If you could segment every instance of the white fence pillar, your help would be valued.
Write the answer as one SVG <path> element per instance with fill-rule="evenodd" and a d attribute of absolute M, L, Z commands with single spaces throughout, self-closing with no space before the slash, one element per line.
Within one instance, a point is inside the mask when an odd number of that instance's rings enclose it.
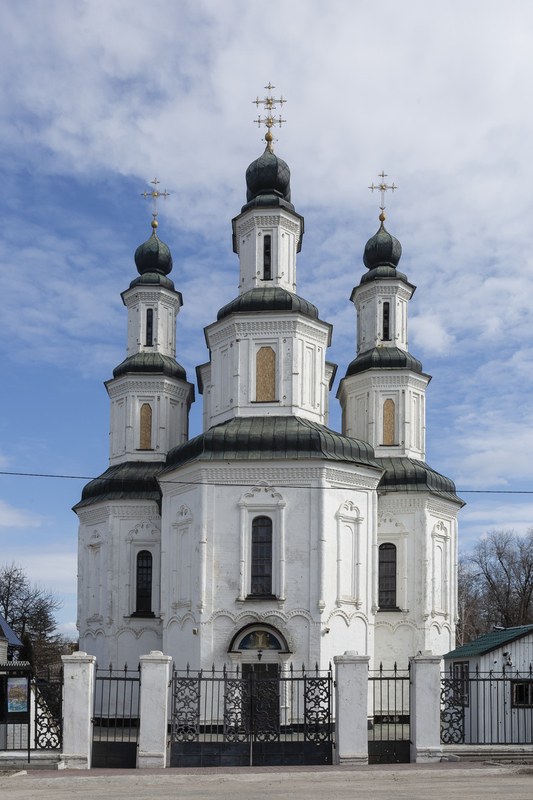
<path fill-rule="evenodd" d="M 139 745 L 137 767 L 142 768 L 164 768 L 167 764 L 167 728 L 169 716 L 169 689 L 171 678 L 171 669 L 172 657 L 164 655 L 161 651 L 151 651 L 149 655 L 140 656 L 141 682 Z"/>
<path fill-rule="evenodd" d="M 62 656 L 64 671 L 63 714 L 63 746 L 61 767 L 72 769 L 89 769 L 91 765 L 92 747 L 92 723 L 94 696 L 94 686 L 96 657 L 81 651 L 68 656 Z"/>
<path fill-rule="evenodd" d="M 369 656 L 360 656 L 352 651 L 347 651 L 344 655 L 334 657 L 335 668 L 336 700 L 336 762 L 340 764 L 368 764 L 368 676 Z"/>
<path fill-rule="evenodd" d="M 426 653 L 410 658 L 410 665 L 411 692 L 410 715 L 411 762 L 422 762 L 441 761 L 443 753 L 440 737 L 440 702 L 441 680 L 441 657 Z"/>

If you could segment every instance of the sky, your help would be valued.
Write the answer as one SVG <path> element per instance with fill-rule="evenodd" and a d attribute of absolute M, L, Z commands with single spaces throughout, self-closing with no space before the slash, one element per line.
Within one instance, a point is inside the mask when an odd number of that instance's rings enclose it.
<path fill-rule="evenodd" d="M 245 169 L 264 149 L 253 101 L 270 81 L 287 101 L 274 149 L 291 167 L 292 202 L 305 219 L 305 234 L 298 262 L 298 293 L 318 305 L 321 318 L 335 325 L 328 359 L 340 364 L 331 399 L 330 426 L 341 429 L 336 388 L 355 352 L 355 310 L 348 297 L 361 278 L 363 245 L 378 228 L 379 196 L 367 189 L 383 169 L 399 189 L 387 195 L 387 227 L 403 244 L 400 268 L 417 287 L 409 309 L 409 348 L 433 377 L 427 392 L 427 462 L 454 481 L 467 504 L 460 516 L 460 548 L 465 554 L 489 530 L 527 531 L 533 519 L 533 345 L 531 336 L 533 293 L 533 4 L 527 0 L 402 0 L 268 0 L 28 0 L 24 3 L 0 1 L 0 27 L 3 33 L 0 80 L 0 322 L 0 564 L 19 563 L 32 580 L 54 591 L 64 602 L 57 618 L 65 635 L 75 632 L 77 519 L 71 510 L 88 479 L 102 473 L 108 465 L 109 402 L 103 383 L 125 356 L 127 314 L 119 295 L 136 275 L 132 254 L 150 234 L 151 206 L 141 195 L 155 176 L 170 195 L 159 207 L 159 235 L 171 248 L 175 265 L 171 276 L 185 301 L 177 323 L 178 359 L 194 382 L 196 365 L 207 361 L 203 329 L 237 293 L 238 263 L 231 246 L 231 221 L 245 201 Z M 201 397 L 199 392 L 191 416 L 191 436 L 201 431 Z M 27 477 L 12 472 L 76 477 Z"/>

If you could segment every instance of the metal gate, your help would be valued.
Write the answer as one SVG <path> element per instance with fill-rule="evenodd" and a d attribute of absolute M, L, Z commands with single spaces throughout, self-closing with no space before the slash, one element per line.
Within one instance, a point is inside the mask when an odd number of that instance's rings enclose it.
<path fill-rule="evenodd" d="M 332 764 L 333 731 L 332 720 L 332 668 L 322 673 L 317 669 L 309 673 L 304 667 L 297 672 L 290 666 L 286 672 L 276 664 L 245 664 L 242 670 L 213 670 L 209 672 L 175 671 L 173 677 L 170 767 L 323 764 Z"/>
<path fill-rule="evenodd" d="M 369 752 L 369 763 L 410 763 L 410 670 L 400 671 L 395 663 L 393 670 L 387 672 L 380 663 L 379 671 L 370 672 L 370 708 L 368 748 Z"/>
<path fill-rule="evenodd" d="M 27 662 L 8 662 L 0 665 L 0 751 L 26 751 L 29 763 L 33 751 L 40 750 L 60 751 L 62 744 L 62 671 L 41 673 L 37 676 L 33 675 L 31 665 Z"/>
<path fill-rule="evenodd" d="M 110 665 L 108 669 L 96 669 L 93 723 L 92 767 L 125 768 L 136 768 L 139 725 L 140 691 L 140 669 L 130 670 L 126 664 L 122 670 L 116 670 Z"/>

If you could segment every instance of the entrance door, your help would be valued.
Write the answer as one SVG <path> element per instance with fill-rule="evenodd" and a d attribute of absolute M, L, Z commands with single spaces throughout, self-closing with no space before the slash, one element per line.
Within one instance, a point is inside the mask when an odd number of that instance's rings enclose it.
<path fill-rule="evenodd" d="M 280 686 L 279 665 L 275 663 L 252 663 L 242 665 L 242 676 L 245 686 L 243 716 L 247 728 L 254 741 L 272 741 L 278 739 L 280 734 Z"/>

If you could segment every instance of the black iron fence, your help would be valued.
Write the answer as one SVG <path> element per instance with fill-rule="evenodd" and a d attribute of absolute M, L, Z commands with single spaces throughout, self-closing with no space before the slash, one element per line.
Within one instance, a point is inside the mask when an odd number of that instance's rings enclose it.
<path fill-rule="evenodd" d="M 524 672 L 507 668 L 482 672 L 477 669 L 471 673 L 463 663 L 454 666 L 442 675 L 441 692 L 441 741 L 446 744 L 533 744 L 533 666 Z"/>
<path fill-rule="evenodd" d="M 284 670 L 276 664 L 245 664 L 239 668 L 193 672 L 189 669 L 174 672 L 173 681 L 171 722 L 171 766 L 291 764 L 331 763 L 333 738 L 332 679 L 331 668 L 325 671 L 288 668 Z"/>
<path fill-rule="evenodd" d="M 399 670 L 396 662 L 392 670 L 385 670 L 381 663 L 378 670 L 369 672 L 370 691 L 369 734 L 368 742 L 370 763 L 408 763 L 410 759 L 410 669 Z"/>
<path fill-rule="evenodd" d="M 130 669 L 126 665 L 121 669 L 114 669 L 111 664 L 109 668 L 96 668 L 94 701 L 92 767 L 136 767 L 136 762 L 140 713 L 140 668 Z"/>
<path fill-rule="evenodd" d="M 62 670 L 48 671 L 34 675 L 31 666 L 28 662 L 8 662 L 0 665 L 0 751 L 27 751 L 29 761 L 33 750 L 60 750 L 62 745 L 62 699 L 63 677 Z"/>

